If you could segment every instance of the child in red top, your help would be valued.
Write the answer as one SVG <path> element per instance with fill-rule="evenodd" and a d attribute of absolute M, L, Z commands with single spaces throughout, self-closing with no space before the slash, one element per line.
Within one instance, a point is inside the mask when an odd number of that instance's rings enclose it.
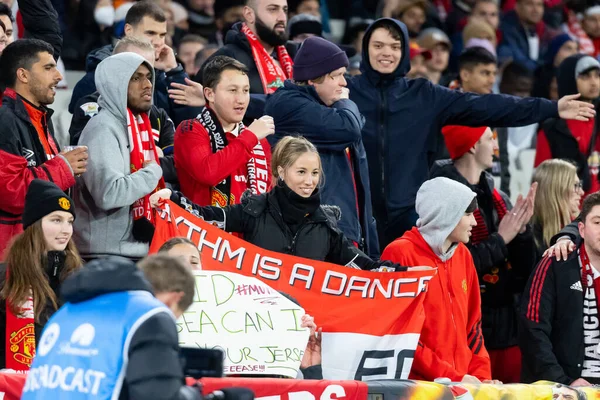
<path fill-rule="evenodd" d="M 430 282 L 424 304 L 426 317 L 410 373 L 409 379 L 432 381 L 437 378 L 446 377 L 456 382 L 460 381 L 474 383 L 491 380 L 490 359 L 484 344 L 481 328 L 481 302 L 478 278 L 470 252 L 464 243 L 468 243 L 472 228 L 477 224 L 472 213 L 477 209 L 476 195 L 466 186 L 451 179 L 440 177 L 425 182 L 418 191 L 416 201 L 416 210 L 419 216 L 416 227 L 391 243 L 383 252 L 382 259 L 410 266 L 429 266 L 438 268 L 437 273 Z"/>

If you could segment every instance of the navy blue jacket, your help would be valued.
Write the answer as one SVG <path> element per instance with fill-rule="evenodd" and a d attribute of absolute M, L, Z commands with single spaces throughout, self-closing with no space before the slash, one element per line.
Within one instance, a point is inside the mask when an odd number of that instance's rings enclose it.
<path fill-rule="evenodd" d="M 351 100 L 340 100 L 329 107 L 322 103 L 315 89 L 310 86 L 298 86 L 288 80 L 285 85 L 267 98 L 265 114 L 273 117 L 275 124 L 275 135 L 269 137 L 272 146 L 286 135 L 303 136 L 316 146 L 321 157 L 325 180 L 321 193 L 322 204 L 335 205 L 341 208 L 342 214 L 338 226 L 349 239 L 360 244 L 364 251 L 372 258 L 379 259 L 379 248 L 375 223 L 372 216 L 367 158 L 361 138 L 361 129 L 364 122 L 356 105 Z M 353 162 L 351 166 L 346 153 L 348 147 Z M 359 217 L 356 203 L 357 197 L 361 212 Z M 354 189 L 353 176 L 356 180 L 356 193 Z"/>
<path fill-rule="evenodd" d="M 362 137 L 368 160 L 374 213 L 378 223 L 386 222 L 391 224 L 405 211 L 414 207 L 417 191 L 423 182 L 429 178 L 429 170 L 433 160 L 438 132 L 446 125 L 509 127 L 523 126 L 558 116 L 557 103 L 545 99 L 525 98 L 494 94 L 481 96 L 447 89 L 423 79 L 409 80 L 403 76 L 410 70 L 408 34 L 404 24 L 396 20 L 386 19 L 396 24 L 403 37 L 401 62 L 395 72 L 385 76 L 375 71 L 369 63 L 368 46 L 370 36 L 384 18 L 372 24 L 367 30 L 363 40 L 362 75 L 349 79 L 350 97 L 357 105 L 366 122 L 362 131 Z"/>
<path fill-rule="evenodd" d="M 200 113 L 200 108 L 176 104 L 169 98 L 167 90 L 173 82 L 185 84 L 185 78 L 188 77 L 181 66 L 166 73 L 163 71 L 155 70 L 156 74 L 154 92 L 154 105 L 165 110 L 172 120 L 175 126 L 184 120 L 195 118 Z M 96 92 L 95 75 L 95 71 L 98 64 L 106 58 L 112 55 L 114 46 L 108 45 L 90 52 L 86 59 L 86 74 L 75 85 L 69 106 L 69 112 L 73 114 L 78 101 L 82 98 Z"/>
<path fill-rule="evenodd" d="M 537 34 L 542 33 L 539 38 L 539 54 L 538 61 L 532 60 L 529 56 L 529 44 L 527 38 L 528 34 L 518 18 L 515 11 L 511 11 L 502 18 L 502 22 L 500 26 L 502 33 L 502 40 L 498 47 L 498 59 L 501 63 L 510 59 L 523 65 L 533 72 L 544 60 L 544 55 L 546 50 L 547 38 L 544 34 L 545 29 L 533 33 Z"/>

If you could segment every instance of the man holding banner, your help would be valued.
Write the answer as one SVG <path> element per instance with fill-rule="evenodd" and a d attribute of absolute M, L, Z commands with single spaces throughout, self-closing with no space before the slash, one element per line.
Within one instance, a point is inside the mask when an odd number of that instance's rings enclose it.
<path fill-rule="evenodd" d="M 426 265 L 438 268 L 437 274 L 430 282 L 424 303 L 425 318 L 409 379 L 432 381 L 437 378 L 446 377 L 455 382 L 477 383 L 491 380 L 491 368 L 490 359 L 484 344 L 481 328 L 481 302 L 478 278 L 471 254 L 465 245 L 469 240 L 472 228 L 477 225 L 473 214 L 477 207 L 476 194 L 464 185 L 450 179 L 440 177 L 425 182 L 418 191 L 416 201 L 416 210 L 419 216 L 416 227 L 391 243 L 383 252 L 382 257 L 405 265 Z"/>

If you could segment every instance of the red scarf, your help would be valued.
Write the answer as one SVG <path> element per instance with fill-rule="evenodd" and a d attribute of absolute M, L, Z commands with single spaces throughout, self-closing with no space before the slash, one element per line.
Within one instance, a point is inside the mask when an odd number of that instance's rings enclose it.
<path fill-rule="evenodd" d="M 6 300 L 6 325 L 5 348 L 5 368 L 20 371 L 28 371 L 35 355 L 35 345 L 34 304 L 31 296 L 26 303 L 20 309 L 22 314 L 16 315 L 11 311 L 11 305 L 10 301 Z M 9 271 L 7 267 L 6 276 L 6 281 L 8 281 Z"/>
<path fill-rule="evenodd" d="M 580 261 L 582 266 L 582 277 L 581 281 L 582 283 L 582 287 L 585 297 L 585 291 L 589 288 L 594 287 L 596 298 L 600 292 L 600 278 L 595 280 L 591 264 L 589 258 L 585 249 L 585 245 L 583 243 L 580 247 L 579 252 Z"/>
<path fill-rule="evenodd" d="M 293 62 L 286 49 L 285 46 L 281 45 L 276 47 L 278 59 L 283 69 L 278 65 L 268 53 L 252 31 L 248 27 L 244 22 L 242 28 L 242 32 L 246 35 L 252 51 L 253 58 L 257 67 L 263 86 L 264 94 L 273 94 L 278 88 L 283 86 L 285 79 L 293 79 Z"/>
<path fill-rule="evenodd" d="M 487 239 L 490 234 L 479 208 L 475 210 L 474 214 L 477 224 L 472 230 L 471 243 L 475 245 Z M 498 214 L 500 222 L 507 212 L 507 208 L 505 203 L 502 197 L 498 191 L 494 188 L 492 195 L 494 206 Z"/>
<path fill-rule="evenodd" d="M 156 150 L 156 146 L 152 136 L 152 128 L 147 113 L 141 113 L 137 119 L 133 114 L 130 109 L 127 109 L 128 116 L 127 123 L 130 147 L 131 147 L 130 156 L 130 162 L 131 174 L 143 168 L 145 161 L 154 161 L 158 162 L 159 158 Z M 134 222 L 143 218 L 147 219 L 150 223 L 154 224 L 154 216 L 150 203 L 149 198 L 151 194 L 166 187 L 163 178 L 161 177 L 160 181 L 153 192 L 139 199 L 132 205 L 134 218 Z"/>
<path fill-rule="evenodd" d="M 243 193 L 246 189 L 250 189 L 253 194 L 261 194 L 267 192 L 269 188 L 269 169 L 265 152 L 260 140 L 252 151 L 252 156 L 247 163 L 247 182 L 241 182 L 236 179 L 232 180 L 230 176 L 225 179 L 215 186 L 211 188 L 211 205 L 223 208 L 229 205 L 239 204 Z M 211 147 L 213 153 L 223 150 L 227 146 L 228 142 L 226 134 L 213 111 L 208 107 L 204 107 L 201 111 L 197 118 L 207 132 L 210 139 Z M 243 124 L 239 122 L 238 131 L 240 134 L 245 129 Z"/>

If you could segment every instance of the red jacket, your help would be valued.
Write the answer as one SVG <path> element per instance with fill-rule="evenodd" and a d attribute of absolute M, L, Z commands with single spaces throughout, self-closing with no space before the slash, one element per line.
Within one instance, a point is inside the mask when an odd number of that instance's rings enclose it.
<path fill-rule="evenodd" d="M 0 171 L 0 259 L 4 259 L 4 252 L 12 237 L 22 232 L 21 216 L 24 209 L 25 198 L 30 182 L 36 178 L 54 182 L 63 192 L 75 184 L 75 180 L 71 168 L 64 157 L 58 155 L 60 150 L 53 136 L 53 129 L 51 121 L 51 111 L 45 109 L 46 113 L 47 128 L 45 134 L 53 158 L 49 160 L 43 145 L 22 98 L 11 89 L 7 89 L 3 97 L 3 102 L 0 108 Z"/>
<path fill-rule="evenodd" d="M 174 159 L 182 193 L 194 203 L 201 206 L 211 205 L 211 188 L 231 175 L 231 192 L 239 204 L 242 193 L 250 187 L 246 181 L 247 175 L 247 164 L 252 155 L 252 151 L 259 141 L 251 130 L 245 129 L 236 137 L 229 132 L 225 133 L 228 143 L 223 150 L 213 153 L 208 132 L 204 128 L 201 123 L 195 120 L 189 120 L 181 123 L 176 131 L 174 139 Z M 268 190 L 271 185 L 271 178 L 270 167 L 271 155 L 270 146 L 265 138 L 261 141 L 267 160 Z"/>
<path fill-rule="evenodd" d="M 445 263 L 437 256 L 425 241 L 416 227 L 386 247 L 380 258 L 407 266 L 429 266 L 438 268 L 437 273 L 429 283 L 424 305 L 426 317 L 417 348 L 409 379 L 431 381 L 439 377 L 446 377 L 456 382 L 462 380 L 465 374 L 473 375 L 481 380 L 491 380 L 491 368 L 489 356 L 484 345 L 481 329 L 481 304 L 479 284 L 474 264 L 468 248 L 463 244 L 459 244 L 451 258 Z"/>

